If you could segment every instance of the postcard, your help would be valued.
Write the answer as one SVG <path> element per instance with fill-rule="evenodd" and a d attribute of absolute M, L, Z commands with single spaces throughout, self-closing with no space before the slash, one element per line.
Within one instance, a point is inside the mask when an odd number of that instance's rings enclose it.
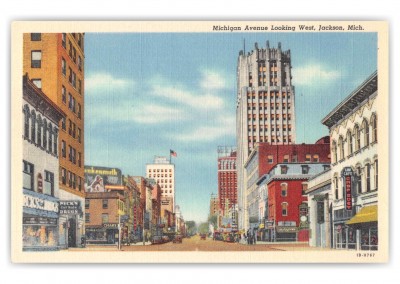
<path fill-rule="evenodd" d="M 12 261 L 18 263 L 387 263 L 389 256 L 389 138 L 389 81 L 388 23 L 380 21 L 236 21 L 28 22 L 19 21 L 12 24 L 12 118 L 11 122 L 12 168 L 11 198 Z"/>

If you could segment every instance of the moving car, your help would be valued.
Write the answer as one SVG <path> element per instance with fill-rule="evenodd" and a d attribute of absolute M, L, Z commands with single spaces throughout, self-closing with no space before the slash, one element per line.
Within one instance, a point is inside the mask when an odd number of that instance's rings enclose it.
<path fill-rule="evenodd" d="M 182 235 L 176 235 L 173 240 L 173 243 L 182 243 L 182 237 L 183 239 Z"/>

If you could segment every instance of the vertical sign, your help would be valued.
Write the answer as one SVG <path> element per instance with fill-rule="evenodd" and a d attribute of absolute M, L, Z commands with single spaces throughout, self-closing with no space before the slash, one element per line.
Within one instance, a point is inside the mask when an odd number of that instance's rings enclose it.
<path fill-rule="evenodd" d="M 345 167 L 342 171 L 343 182 L 344 184 L 343 188 L 344 192 L 344 206 L 346 210 L 351 211 L 353 206 L 352 197 L 352 180 L 353 172 L 351 168 L 352 167 Z"/>

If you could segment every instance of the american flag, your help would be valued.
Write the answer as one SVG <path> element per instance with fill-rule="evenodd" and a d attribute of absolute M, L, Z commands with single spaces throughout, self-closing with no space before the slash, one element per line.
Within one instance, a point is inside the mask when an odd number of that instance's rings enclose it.
<path fill-rule="evenodd" d="M 170 150 L 170 155 L 174 157 L 177 157 L 177 153 L 173 150 Z"/>

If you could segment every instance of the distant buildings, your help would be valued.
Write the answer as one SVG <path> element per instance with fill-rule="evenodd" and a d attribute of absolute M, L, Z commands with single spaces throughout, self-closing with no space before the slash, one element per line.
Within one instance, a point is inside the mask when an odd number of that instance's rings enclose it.
<path fill-rule="evenodd" d="M 210 201 L 210 209 L 209 216 L 218 215 L 219 215 L 219 200 L 218 195 L 214 194 L 211 194 Z"/>
<path fill-rule="evenodd" d="M 272 145 L 286 145 L 295 143 L 295 97 L 294 86 L 292 85 L 291 62 L 291 55 L 290 50 L 283 51 L 279 42 L 278 48 L 270 48 L 268 40 L 265 48 L 259 48 L 257 42 L 252 51 L 247 53 L 243 49 L 239 54 L 237 66 L 237 100 L 236 107 L 237 161 L 238 202 L 239 212 L 239 228 L 247 230 L 249 216 L 245 209 L 247 202 L 247 195 L 245 191 L 247 178 L 244 170 L 244 166 L 251 152 L 256 146 L 257 143 L 269 143 Z"/>
<path fill-rule="evenodd" d="M 223 216 L 231 208 L 237 204 L 237 179 L 236 156 L 236 147 L 219 146 L 218 149 L 218 198 L 219 210 Z"/>

